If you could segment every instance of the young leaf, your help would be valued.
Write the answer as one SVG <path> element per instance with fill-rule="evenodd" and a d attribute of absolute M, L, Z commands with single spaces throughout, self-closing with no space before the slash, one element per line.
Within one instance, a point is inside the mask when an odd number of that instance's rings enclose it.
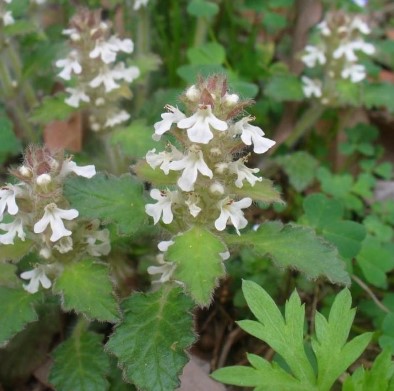
<path fill-rule="evenodd" d="M 279 192 L 273 185 L 272 180 L 264 179 L 260 182 L 256 182 L 254 186 L 252 186 L 248 183 L 245 183 L 243 187 L 239 188 L 234 186 L 231 190 L 240 197 L 244 197 L 248 196 L 252 198 L 257 201 L 261 201 L 270 204 L 276 202 L 283 203 Z"/>
<path fill-rule="evenodd" d="M 141 160 L 137 164 L 132 167 L 133 171 L 139 179 L 149 182 L 157 186 L 167 186 L 176 183 L 179 176 L 175 171 L 170 171 L 168 175 L 164 175 L 163 171 L 160 168 L 154 169 L 145 161 Z"/>
<path fill-rule="evenodd" d="M 18 154 L 21 150 L 21 143 L 17 138 L 13 130 L 13 126 L 11 122 L 3 111 L 0 111 L 0 131 L 1 135 L 0 152 L 0 164 L 4 163 L 8 157 Z"/>
<path fill-rule="evenodd" d="M 0 262 L 3 261 L 18 261 L 24 256 L 28 253 L 33 243 L 31 240 L 27 240 L 23 241 L 19 239 L 16 239 L 13 245 L 0 245 L 1 250 L 0 253 Z"/>
<path fill-rule="evenodd" d="M 219 6 L 215 3 L 210 1 L 202 0 L 193 0 L 191 1 L 190 1 L 187 7 L 187 12 L 191 15 L 198 17 L 211 17 L 215 15 L 219 12 Z"/>
<path fill-rule="evenodd" d="M 221 65 L 225 60 L 225 50 L 223 46 L 215 42 L 210 42 L 198 47 L 195 47 L 188 49 L 187 54 L 188 59 L 191 64 L 202 65 L 216 64 Z"/>
<path fill-rule="evenodd" d="M 361 354 L 365 349 L 369 343 L 372 337 L 372 333 L 365 333 L 354 338 L 354 339 L 346 343 L 355 315 L 355 309 L 351 309 L 351 296 L 348 290 L 344 289 L 336 297 L 329 314 L 328 321 L 321 313 L 316 313 L 315 320 L 315 327 L 316 337 L 312 341 L 312 348 L 316 356 L 318 368 L 318 374 L 317 383 L 320 391 L 329 391 L 336 380 Z"/>
<path fill-rule="evenodd" d="M 71 335 L 71 337 L 57 347 L 53 354 L 54 363 L 49 376 L 50 383 L 55 386 L 57 390 L 66 391 L 106 391 L 109 386 L 106 376 L 109 371 L 109 358 L 103 349 L 102 340 L 102 336 L 92 332 L 86 331 L 80 331 Z"/>
<path fill-rule="evenodd" d="M 56 280 L 54 287 L 55 292 L 61 294 L 63 307 L 65 311 L 69 311 L 73 310 L 78 313 L 82 313 L 89 318 L 103 321 L 116 322 L 119 318 L 119 311 L 117 302 L 114 296 L 111 283 L 109 279 L 108 270 L 107 266 L 90 260 L 86 260 L 69 264 L 65 268 L 62 274 Z"/>
<path fill-rule="evenodd" d="M 302 86 L 300 80 L 297 76 L 289 74 L 280 74 L 272 77 L 268 83 L 265 89 L 265 95 L 277 101 L 300 101 L 304 99 L 304 95 L 302 90 Z"/>
<path fill-rule="evenodd" d="M 14 288 L 21 287 L 21 280 L 16 274 L 17 269 L 16 265 L 10 263 L 6 263 L 0 262 L 0 286 L 5 286 L 10 288 Z"/>
<path fill-rule="evenodd" d="M 105 222 L 114 222 L 117 226 L 120 234 L 130 235 L 136 232 L 143 227 L 146 218 L 144 201 L 142 197 L 142 185 L 138 182 L 130 175 L 122 175 L 121 177 L 109 176 L 102 174 L 98 174 L 89 180 L 79 177 L 74 177 L 67 181 L 65 185 L 65 195 L 70 201 L 72 206 L 76 208 L 80 213 L 80 217 L 94 218 L 98 218 Z"/>
<path fill-rule="evenodd" d="M 344 262 L 339 258 L 337 250 L 330 244 L 321 238 L 317 236 L 313 230 L 303 227 L 295 225 L 289 225 L 283 226 L 282 222 L 270 222 L 261 225 L 257 231 L 251 231 L 243 234 L 239 237 L 227 235 L 225 240 L 230 244 L 235 244 L 243 246 L 249 246 L 258 257 L 268 254 L 272 259 L 274 263 L 281 267 L 290 267 L 298 270 L 303 273 L 309 278 L 314 279 L 320 276 L 324 276 L 334 283 L 345 285 L 350 285 L 350 279 L 348 274 L 344 268 Z"/>
<path fill-rule="evenodd" d="M 71 114 L 75 112 L 75 109 L 64 102 L 66 95 L 62 93 L 54 96 L 49 96 L 44 99 L 39 107 L 35 108 L 30 118 L 32 122 L 42 125 L 46 125 L 51 122 L 55 120 L 66 120 Z"/>
<path fill-rule="evenodd" d="M 182 289 L 167 286 L 155 292 L 147 294 L 137 293 L 126 299 L 121 305 L 124 312 L 124 319 L 116 328 L 106 345 L 109 351 L 115 354 L 118 358 L 126 379 L 145 391 L 166 391 L 175 389 L 179 383 L 178 376 L 188 360 L 184 350 L 194 342 L 194 335 L 192 331 L 193 320 L 189 312 L 192 307 L 191 301 L 183 294 Z"/>
<path fill-rule="evenodd" d="M 14 289 L 0 286 L 0 346 L 4 346 L 15 334 L 19 332 L 29 323 L 38 320 L 38 316 L 34 308 L 34 306 L 40 301 L 42 297 L 40 293 L 35 294 L 31 294 L 22 289 Z"/>
<path fill-rule="evenodd" d="M 168 260 L 176 263 L 175 278 L 185 283 L 187 290 L 198 305 L 202 306 L 206 306 L 210 303 L 214 289 L 217 285 L 218 279 L 224 275 L 224 268 L 222 259 L 220 253 L 225 252 L 226 248 L 220 239 L 202 227 L 194 226 L 192 229 L 175 238 L 174 244 L 169 247 L 167 254 Z"/>

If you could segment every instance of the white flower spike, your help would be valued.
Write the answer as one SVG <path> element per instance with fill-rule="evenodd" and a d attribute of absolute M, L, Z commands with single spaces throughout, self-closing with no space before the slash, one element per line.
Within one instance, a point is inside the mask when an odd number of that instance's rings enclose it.
<path fill-rule="evenodd" d="M 52 203 L 45 206 L 44 211 L 44 215 L 39 221 L 35 223 L 34 228 L 34 233 L 43 233 L 47 228 L 49 224 L 52 232 L 50 239 L 53 243 L 54 242 L 65 236 L 69 236 L 73 233 L 70 230 L 66 229 L 64 225 L 63 220 L 72 220 L 76 218 L 80 213 L 75 209 L 71 209 L 67 210 L 58 208 L 56 204 Z"/>
<path fill-rule="evenodd" d="M 312 68 L 318 63 L 322 64 L 323 66 L 326 62 L 326 57 L 323 50 L 321 48 L 310 45 L 307 45 L 305 48 L 306 53 L 301 57 L 302 60 L 307 67 Z"/>
<path fill-rule="evenodd" d="M 212 113 L 211 105 L 201 105 L 197 112 L 190 117 L 182 119 L 178 123 L 178 127 L 181 129 L 187 129 L 187 133 L 190 141 L 198 143 L 207 144 L 213 138 L 213 134 L 210 128 L 220 131 L 224 131 L 228 129 L 228 126 L 226 122 L 219 119 Z"/>
<path fill-rule="evenodd" d="M 170 168 L 169 165 L 173 160 L 179 160 L 183 158 L 183 154 L 173 146 L 171 146 L 171 152 L 163 151 L 157 154 L 155 148 L 149 151 L 146 156 L 146 160 L 149 165 L 154 169 L 159 166 L 162 171 L 168 176 Z"/>
<path fill-rule="evenodd" d="M 237 180 L 236 178 L 235 185 L 239 188 L 243 188 L 243 182 L 245 179 L 249 182 L 251 186 L 254 186 L 257 181 L 262 182 L 262 177 L 257 177 L 252 174 L 258 173 L 260 170 L 256 168 L 251 169 L 244 165 L 243 158 L 236 161 L 229 163 L 228 168 L 229 166 L 229 172 L 237 175 Z"/>
<path fill-rule="evenodd" d="M 19 187 L 10 184 L 1 188 L 0 189 L 0 221 L 2 221 L 4 213 L 6 209 L 10 215 L 15 215 L 18 213 L 19 209 L 16 203 L 16 197 L 22 193 Z"/>
<path fill-rule="evenodd" d="M 65 99 L 65 103 L 66 103 L 70 106 L 77 108 L 80 106 L 80 102 L 86 102 L 86 103 L 90 102 L 90 99 L 83 89 L 78 88 L 74 88 L 68 87 L 70 88 L 66 88 L 66 92 L 70 93 L 69 97 Z"/>
<path fill-rule="evenodd" d="M 6 231 L 6 233 L 1 235 L 0 236 L 0 243 L 7 245 L 12 244 L 14 244 L 15 237 L 18 236 L 23 242 L 25 239 L 26 235 L 23 229 L 23 222 L 22 218 L 16 218 L 12 223 L 4 224 L 0 224 L 0 230 Z"/>
<path fill-rule="evenodd" d="M 21 273 L 20 277 L 25 280 L 30 280 L 29 284 L 24 284 L 23 286 L 26 291 L 32 294 L 38 292 L 40 284 L 44 289 L 48 289 L 53 285 L 49 279 L 46 274 L 46 269 L 45 265 L 40 265 L 34 269 Z"/>
<path fill-rule="evenodd" d="M 176 198 L 177 194 L 176 192 L 165 191 L 161 191 L 157 189 L 152 189 L 150 193 L 151 198 L 158 201 L 156 204 L 149 204 L 145 205 L 145 209 L 146 213 L 154 219 L 154 224 L 157 224 L 161 217 L 164 223 L 169 224 L 173 221 L 172 204 Z"/>
<path fill-rule="evenodd" d="M 156 141 L 158 141 L 164 133 L 170 130 L 172 124 L 177 124 L 178 122 L 186 117 L 179 109 L 170 105 L 166 105 L 165 107 L 169 112 L 161 114 L 162 120 L 154 124 L 155 134 L 151 137 Z"/>
<path fill-rule="evenodd" d="M 303 84 L 302 86 L 304 94 L 307 98 L 314 96 L 318 98 L 322 97 L 322 92 L 321 81 L 319 80 L 314 80 L 309 78 L 303 75 L 301 79 Z"/>
<path fill-rule="evenodd" d="M 79 62 L 78 61 L 78 53 L 75 51 L 71 51 L 68 57 L 67 58 L 56 61 L 55 65 L 60 68 L 64 68 L 63 69 L 58 75 L 60 77 L 64 79 L 65 80 L 70 80 L 71 78 L 72 73 L 79 74 L 82 72 L 82 68 Z"/>

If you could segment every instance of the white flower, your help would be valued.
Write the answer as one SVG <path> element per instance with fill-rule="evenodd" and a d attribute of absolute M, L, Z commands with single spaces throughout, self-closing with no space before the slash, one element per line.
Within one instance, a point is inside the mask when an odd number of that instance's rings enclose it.
<path fill-rule="evenodd" d="M 89 254 L 93 256 L 97 256 L 108 255 L 111 249 L 110 240 L 110 233 L 108 229 L 104 229 L 102 230 L 96 231 L 86 236 L 87 250 Z"/>
<path fill-rule="evenodd" d="M 124 80 L 129 83 L 130 83 L 134 80 L 140 76 L 140 72 L 139 68 L 135 66 L 131 66 L 127 68 L 126 68 L 124 63 L 120 62 L 114 67 L 112 71 L 112 75 L 115 80 Z"/>
<path fill-rule="evenodd" d="M 241 134 L 241 140 L 247 145 L 251 145 L 253 142 L 253 148 L 254 152 L 260 154 L 265 152 L 277 143 L 276 142 L 267 138 L 263 137 L 265 134 L 262 129 L 256 126 L 248 124 L 253 119 L 250 117 L 245 117 L 233 125 L 233 131 L 237 134 Z"/>
<path fill-rule="evenodd" d="M 153 281 L 153 283 L 163 283 L 168 282 L 171 278 L 176 268 L 176 264 L 171 262 L 165 262 L 163 254 L 159 254 L 156 258 L 160 266 L 150 266 L 147 270 L 148 274 L 153 275 L 159 274 L 160 276 L 159 280 Z"/>
<path fill-rule="evenodd" d="M 134 10 L 138 10 L 142 7 L 146 7 L 148 3 L 149 0 L 134 0 L 133 10 L 134 8 Z"/>
<path fill-rule="evenodd" d="M 257 177 L 252 174 L 258 173 L 260 170 L 257 168 L 252 168 L 254 169 L 249 168 L 243 163 L 243 159 L 239 159 L 239 160 L 229 163 L 228 168 L 229 166 L 229 172 L 237 175 L 237 180 L 235 181 L 235 185 L 239 188 L 243 188 L 243 180 L 245 179 L 249 182 L 251 186 L 255 186 L 256 181 L 262 182 L 262 177 Z"/>
<path fill-rule="evenodd" d="M 18 213 L 19 209 L 16 203 L 16 197 L 22 193 L 21 189 L 18 187 L 10 184 L 1 188 L 0 189 L 0 221 L 2 221 L 3 215 L 7 208 L 9 215 L 15 215 Z"/>
<path fill-rule="evenodd" d="M 314 80 L 309 78 L 303 75 L 301 79 L 303 83 L 302 88 L 305 96 L 309 98 L 310 97 L 315 96 L 319 99 L 322 95 L 321 81 L 319 80 Z"/>
<path fill-rule="evenodd" d="M 194 184 L 197 178 L 198 172 L 205 176 L 212 178 L 213 174 L 211 170 L 204 161 L 202 151 L 198 149 L 194 146 L 192 146 L 189 151 L 187 155 L 180 160 L 174 161 L 169 164 L 169 168 L 176 171 L 183 170 L 183 172 L 177 183 L 182 190 L 187 191 L 192 191 L 194 188 Z"/>
<path fill-rule="evenodd" d="M 146 213 L 154 219 L 154 224 L 157 224 L 162 216 L 162 220 L 165 224 L 169 224 L 173 221 L 172 204 L 177 196 L 176 192 L 165 191 L 161 191 L 157 189 L 152 189 L 150 193 L 150 197 L 158 201 L 156 204 L 149 204 L 145 205 L 145 209 Z"/>
<path fill-rule="evenodd" d="M 171 145 L 171 152 L 163 151 L 157 154 L 155 153 L 156 149 L 149 150 L 147 154 L 146 159 L 147 163 L 154 169 L 159 166 L 167 176 L 170 170 L 169 165 L 173 160 L 178 160 L 182 158 L 183 154 L 173 146 Z"/>
<path fill-rule="evenodd" d="M 200 198 L 194 193 L 190 193 L 188 196 L 187 200 L 185 202 L 188 207 L 190 213 L 193 217 L 197 217 L 197 216 L 201 211 L 202 209 L 197 205 Z"/>
<path fill-rule="evenodd" d="M 121 51 L 129 54 L 133 52 L 134 48 L 134 44 L 132 40 L 128 38 L 124 39 L 119 39 L 116 35 L 112 35 L 108 41 L 108 43 L 112 45 L 115 49 L 115 51 Z"/>
<path fill-rule="evenodd" d="M 130 115 L 124 110 L 122 110 L 117 113 L 113 115 L 109 118 L 106 121 L 104 126 L 107 127 L 113 127 L 123 122 L 127 121 L 130 117 Z"/>
<path fill-rule="evenodd" d="M 224 261 L 230 258 L 230 252 L 228 251 L 224 251 L 226 252 L 219 253 L 219 255 L 222 259 Z"/>
<path fill-rule="evenodd" d="M 247 197 L 235 202 L 234 200 L 227 198 L 219 202 L 218 206 L 220 207 L 221 212 L 219 218 L 215 220 L 215 228 L 220 231 L 223 231 L 226 227 L 228 220 L 230 219 L 237 232 L 238 235 L 240 235 L 239 229 L 245 228 L 248 223 L 243 214 L 242 209 L 249 207 L 252 203 L 252 198 Z"/>
<path fill-rule="evenodd" d="M 106 64 L 113 63 L 116 59 L 116 54 L 118 50 L 117 46 L 111 42 L 101 39 L 96 41 L 96 44 L 94 49 L 89 53 L 89 57 L 93 59 L 100 57 L 102 61 Z"/>
<path fill-rule="evenodd" d="M 156 141 L 160 140 L 161 136 L 171 128 L 172 124 L 177 124 L 178 122 L 186 117 L 179 109 L 170 105 L 166 105 L 165 107 L 169 112 L 161 114 L 162 121 L 160 121 L 154 124 L 155 134 L 151 137 Z"/>
<path fill-rule="evenodd" d="M 166 252 L 171 245 L 174 244 L 174 241 L 170 240 L 168 241 L 162 241 L 158 243 L 158 249 L 163 252 Z"/>
<path fill-rule="evenodd" d="M 12 15 L 11 11 L 7 11 L 3 13 L 5 14 L 1 14 L 0 17 L 3 21 L 4 26 L 6 26 L 11 25 L 15 23 L 15 21 Z"/>
<path fill-rule="evenodd" d="M 40 284 L 46 289 L 50 288 L 52 284 L 46 274 L 46 269 L 45 265 L 38 265 L 35 269 L 21 273 L 20 277 L 25 280 L 30 280 L 29 284 L 24 284 L 23 286 L 25 290 L 32 294 L 38 292 Z"/>
<path fill-rule="evenodd" d="M 228 106 L 233 106 L 237 104 L 239 100 L 239 96 L 236 94 L 230 94 L 226 93 L 223 97 L 222 99 L 225 105 Z"/>
<path fill-rule="evenodd" d="M 341 73 L 342 78 L 346 79 L 350 78 L 350 79 L 353 83 L 357 83 L 365 79 L 366 75 L 366 71 L 364 66 L 360 64 L 350 64 L 343 69 Z"/>
<path fill-rule="evenodd" d="M 12 223 L 4 224 L 5 223 L 0 224 L 0 229 L 7 232 L 4 234 L 0 235 L 0 243 L 7 245 L 8 244 L 14 244 L 15 237 L 17 236 L 23 241 L 25 240 L 26 234 L 24 233 L 23 226 L 23 222 L 22 218 L 16 218 Z"/>
<path fill-rule="evenodd" d="M 324 52 L 321 48 L 309 45 L 308 44 L 305 48 L 306 54 L 304 54 L 301 58 L 305 65 L 310 68 L 315 67 L 316 64 L 319 63 L 322 65 L 326 63 L 326 58 Z"/>
<path fill-rule="evenodd" d="M 72 251 L 73 247 L 73 242 L 71 237 L 63 237 L 58 241 L 56 245 L 54 245 L 54 249 L 58 250 L 61 254 L 64 254 L 70 251 Z"/>
<path fill-rule="evenodd" d="M 353 62 L 357 61 L 357 57 L 354 52 L 355 48 L 354 46 L 354 42 L 346 42 L 348 43 L 341 44 L 333 53 L 333 58 L 338 59 L 342 57 L 345 57 L 348 62 Z"/>
<path fill-rule="evenodd" d="M 199 101 L 201 94 L 198 88 L 194 85 L 192 85 L 192 86 L 188 88 L 185 94 L 188 99 L 193 102 Z"/>
<path fill-rule="evenodd" d="M 364 41 L 360 39 L 360 40 L 353 41 L 351 44 L 354 50 L 358 50 L 368 55 L 371 55 L 375 53 L 375 49 L 374 45 L 371 44 Z"/>
<path fill-rule="evenodd" d="M 59 175 L 62 178 L 73 172 L 74 173 L 79 176 L 85 177 L 86 178 L 92 178 L 96 173 L 95 166 L 93 165 L 82 166 L 78 166 L 75 162 L 68 159 L 67 159 L 63 161 L 63 162 Z"/>
<path fill-rule="evenodd" d="M 94 79 L 90 81 L 89 86 L 93 88 L 96 88 L 103 84 L 105 88 L 105 92 L 110 92 L 115 89 L 119 88 L 119 85 L 114 81 L 114 77 L 113 76 L 112 71 L 111 71 L 107 69 L 101 69 L 99 73 Z"/>
<path fill-rule="evenodd" d="M 367 23 L 366 23 L 361 19 L 356 17 L 356 18 L 353 19 L 350 25 L 350 29 L 353 30 L 357 30 L 361 33 L 365 35 L 371 34 L 370 33 L 371 31 Z"/>
<path fill-rule="evenodd" d="M 223 131 L 227 130 L 228 126 L 226 122 L 219 119 L 212 113 L 211 105 L 202 105 L 191 117 L 185 118 L 178 122 L 178 127 L 181 129 L 187 129 L 187 133 L 190 140 L 198 143 L 207 144 L 213 138 L 213 134 L 210 129 L 211 127 L 216 130 Z"/>
<path fill-rule="evenodd" d="M 72 41 L 78 41 L 82 38 L 81 37 L 77 29 L 75 28 L 72 28 L 68 29 L 64 29 L 61 34 L 68 35 Z"/>
<path fill-rule="evenodd" d="M 50 239 L 53 243 L 54 242 L 65 236 L 69 236 L 73 233 L 71 231 L 66 229 L 64 225 L 63 220 L 73 220 L 80 214 L 76 209 L 72 209 L 66 210 L 58 208 L 54 202 L 45 206 L 44 211 L 44 215 L 39 221 L 35 223 L 34 228 L 34 233 L 41 233 L 45 231 L 50 224 L 52 232 Z"/>
<path fill-rule="evenodd" d="M 75 51 L 71 51 L 68 57 L 67 58 L 56 61 L 55 65 L 60 68 L 64 68 L 63 69 L 58 75 L 60 77 L 64 79 L 65 80 L 69 80 L 71 79 L 71 75 L 74 71 L 75 74 L 79 74 L 82 72 L 82 68 L 79 62 L 78 61 L 78 53 Z"/>
<path fill-rule="evenodd" d="M 323 21 L 317 25 L 317 27 L 320 31 L 323 36 L 327 36 L 331 35 L 331 30 L 330 30 L 326 21 Z"/>
<path fill-rule="evenodd" d="M 71 94 L 68 98 L 65 99 L 65 103 L 66 103 L 70 106 L 77 108 L 79 107 L 81 101 L 86 102 L 90 102 L 90 97 L 86 94 L 84 90 L 80 88 L 74 88 L 68 87 L 65 91 Z"/>

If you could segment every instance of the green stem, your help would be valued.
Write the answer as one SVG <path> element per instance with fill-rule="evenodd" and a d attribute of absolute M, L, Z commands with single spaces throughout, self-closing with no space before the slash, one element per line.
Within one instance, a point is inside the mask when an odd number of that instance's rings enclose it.
<path fill-rule="evenodd" d="M 312 127 L 321 116 L 326 108 L 321 105 L 314 105 L 305 111 L 300 119 L 297 123 L 293 131 L 288 138 L 285 143 L 288 148 L 292 148 Z"/>
<path fill-rule="evenodd" d="M 102 135 L 101 139 L 103 144 L 107 160 L 109 167 L 111 173 L 116 175 L 121 173 L 121 165 L 122 167 L 120 154 L 117 147 L 111 144 L 111 134 L 113 133 L 107 133 Z"/>
<path fill-rule="evenodd" d="M 196 47 L 200 46 L 204 43 L 205 43 L 208 32 L 209 25 L 206 19 L 207 18 L 199 17 L 198 16 L 197 20 L 195 32 L 194 37 L 194 42 L 193 46 Z"/>
<path fill-rule="evenodd" d="M 78 337 L 84 332 L 87 330 L 90 324 L 90 323 L 86 318 L 81 315 L 78 318 L 77 322 L 72 332 L 72 335 Z"/>

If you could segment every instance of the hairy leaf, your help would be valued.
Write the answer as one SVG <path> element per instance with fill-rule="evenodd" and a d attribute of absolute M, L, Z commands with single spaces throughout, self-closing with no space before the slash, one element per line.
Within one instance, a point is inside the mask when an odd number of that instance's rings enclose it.
<path fill-rule="evenodd" d="M 24 256 L 28 253 L 32 245 L 33 244 L 31 240 L 27 240 L 23 241 L 18 239 L 16 239 L 13 245 L 0 245 L 0 262 L 3 261 L 18 261 Z"/>
<path fill-rule="evenodd" d="M 348 274 L 344 268 L 344 262 L 339 258 L 337 250 L 330 244 L 316 235 L 314 231 L 308 228 L 290 224 L 285 226 L 280 222 L 270 222 L 261 225 L 257 231 L 252 231 L 244 233 L 239 237 L 227 235 L 225 240 L 230 244 L 235 244 L 243 246 L 249 246 L 258 257 L 268 254 L 272 259 L 274 263 L 281 267 L 290 267 L 304 273 L 307 277 L 312 279 L 324 276 L 334 283 L 345 285 L 350 285 L 350 279 Z"/>
<path fill-rule="evenodd" d="M 54 287 L 54 291 L 61 294 L 63 308 L 67 311 L 75 310 L 78 313 L 82 313 L 89 318 L 103 321 L 116 322 L 119 318 L 118 304 L 114 296 L 107 266 L 90 260 L 85 260 L 76 263 L 72 263 L 66 266 L 63 272 L 56 281 Z"/>
<path fill-rule="evenodd" d="M 242 188 L 238 188 L 234 186 L 231 191 L 241 197 L 246 197 L 248 196 L 252 198 L 257 201 L 261 201 L 267 203 L 271 203 L 278 202 L 283 203 L 279 192 L 273 185 L 272 180 L 264 179 L 260 182 L 256 182 L 254 186 L 252 186 L 248 183 L 245 183 Z"/>
<path fill-rule="evenodd" d="M 77 330 L 79 332 L 74 332 L 69 338 L 57 347 L 53 354 L 54 363 L 49 376 L 49 381 L 60 391 L 105 391 L 109 388 L 109 383 L 106 377 L 109 371 L 109 356 L 104 352 L 102 342 L 102 336 L 92 332 L 87 331 Z"/>
<path fill-rule="evenodd" d="M 16 289 L 0 286 L 0 346 L 5 345 L 14 335 L 22 330 L 27 324 L 37 320 L 38 316 L 34 308 L 34 306 L 40 301 L 42 297 L 40 293 L 35 294 L 31 294 L 22 289 Z"/>
<path fill-rule="evenodd" d="M 106 345 L 109 351 L 116 355 L 123 370 L 124 376 L 128 381 L 132 382 L 140 389 L 146 391 L 166 391 L 175 389 L 179 383 L 178 377 L 187 360 L 184 350 L 192 344 L 194 340 L 192 329 L 193 321 L 189 312 L 192 307 L 191 301 L 182 293 L 182 289 L 167 286 L 155 292 L 147 294 L 137 293 L 126 299 L 122 304 L 124 319 L 116 328 Z"/>
<path fill-rule="evenodd" d="M 169 247 L 167 254 L 169 260 L 176 263 L 175 278 L 185 283 L 187 290 L 198 305 L 202 306 L 206 306 L 210 303 L 214 289 L 217 285 L 218 279 L 224 275 L 224 270 L 223 261 L 220 254 L 226 251 L 226 248 L 220 239 L 202 227 L 194 226 L 193 228 L 174 239 L 174 244 Z"/>
<path fill-rule="evenodd" d="M 80 213 L 80 217 L 94 218 L 98 218 L 105 222 L 114 222 L 117 226 L 120 234 L 129 235 L 133 234 L 143 227 L 146 217 L 142 195 L 143 188 L 141 184 L 128 174 L 117 177 L 110 175 L 98 174 L 89 180 L 79 177 L 74 177 L 67 181 L 65 185 L 65 195 L 70 201 L 72 206 L 76 208 Z"/>

